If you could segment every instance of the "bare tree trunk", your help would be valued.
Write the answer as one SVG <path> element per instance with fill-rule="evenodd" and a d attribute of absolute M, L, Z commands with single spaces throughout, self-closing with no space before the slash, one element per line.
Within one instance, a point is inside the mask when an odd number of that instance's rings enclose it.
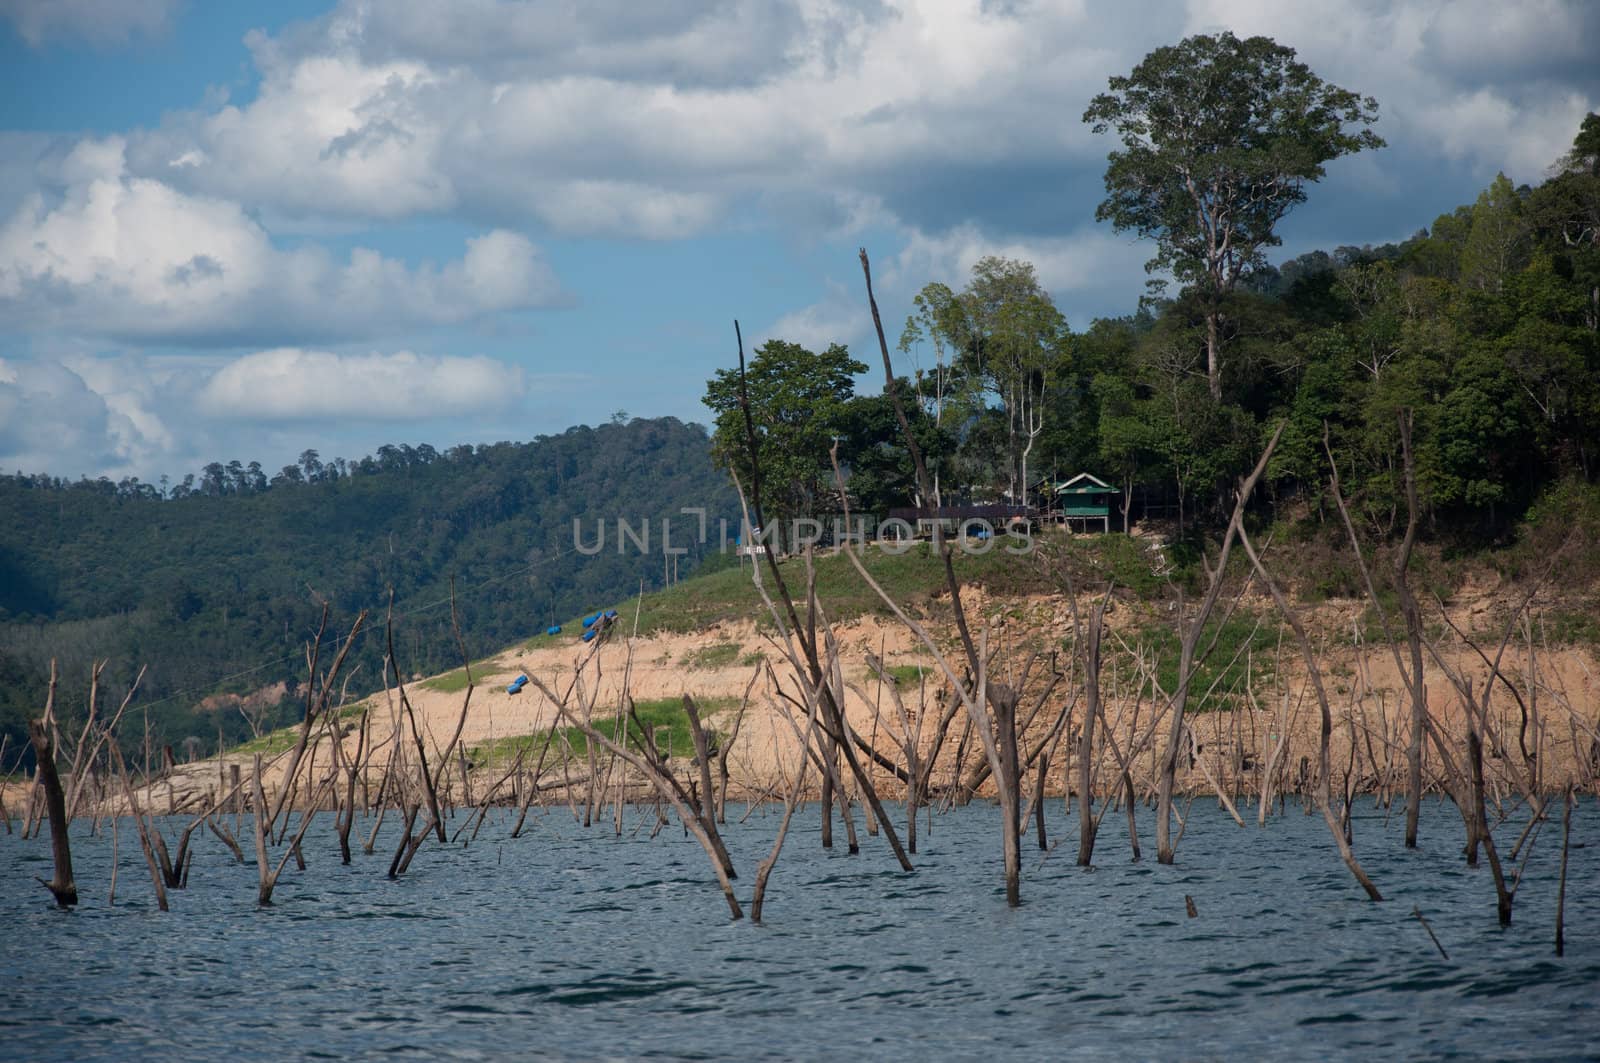
<path fill-rule="evenodd" d="M 1007 904 L 1011 907 L 1020 906 L 1020 840 L 1021 836 L 1020 799 L 1021 782 L 1018 757 L 1016 726 L 1017 694 L 1009 688 L 997 683 L 987 685 L 986 694 L 991 705 L 996 727 L 999 761 L 996 779 L 1001 804 L 1004 864 Z"/>
<path fill-rule="evenodd" d="M 823 849 L 831 849 L 833 845 L 833 816 L 834 794 L 834 771 L 824 771 L 821 784 L 821 792 L 819 812 L 821 817 L 820 828 L 820 842 Z M 828 744 L 825 738 L 821 743 L 825 751 L 822 756 L 827 757 Z"/>
<path fill-rule="evenodd" d="M 153 852 L 150 836 L 151 832 L 138 805 L 119 749 L 113 742 L 111 749 L 118 771 L 129 810 L 135 821 L 143 852 L 152 881 L 159 909 L 164 912 L 169 910 L 167 896 L 162 875 Z"/>
<path fill-rule="evenodd" d="M 808 709 L 807 727 L 803 733 L 790 717 L 802 747 L 793 778 L 785 790 L 785 810 L 768 857 L 758 865 L 751 905 L 751 918 L 753 923 L 760 924 L 762 917 L 767 884 L 781 852 L 791 820 L 803 794 L 808 763 L 804 750 L 810 746 L 815 737 L 819 702 L 812 696 Z"/>
<path fill-rule="evenodd" d="M 50 825 L 54 874 L 49 882 L 39 879 L 53 895 L 58 906 L 65 908 L 79 903 L 72 864 L 65 797 L 56 769 L 51 731 L 54 723 L 53 708 L 57 682 L 56 661 L 52 659 L 46 705 L 42 718 L 28 721 L 29 736 L 36 754 L 37 778 L 44 791 Z"/>
<path fill-rule="evenodd" d="M 1477 721 L 1472 719 L 1473 708 L 1468 705 L 1468 761 L 1472 791 L 1472 811 L 1478 840 L 1482 843 L 1489 862 L 1496 892 L 1498 921 L 1501 926 L 1509 926 L 1511 922 L 1513 897 L 1507 886 L 1503 871 L 1488 823 L 1485 803 L 1482 741 Z"/>
<path fill-rule="evenodd" d="M 1564 908 L 1570 840 L 1570 825 L 1572 809 L 1574 804 L 1574 789 L 1570 783 L 1566 789 L 1563 822 L 1562 853 L 1560 866 L 1556 917 L 1555 940 L 1555 953 L 1559 957 L 1564 955 Z"/>
<path fill-rule="evenodd" d="M 1209 574 L 1208 590 L 1196 615 L 1182 631 L 1178 690 L 1171 700 L 1172 715 L 1167 744 L 1160 766 L 1156 827 L 1157 856 L 1160 863 L 1169 865 L 1175 861 L 1175 843 L 1169 834 L 1176 768 L 1182 745 L 1185 709 L 1194 672 L 1210 651 L 1197 655 L 1197 648 L 1205 626 L 1221 593 L 1232 544 L 1242 533 L 1243 514 L 1250 496 L 1265 470 L 1285 427 L 1285 422 L 1280 422 L 1252 471 L 1239 488 L 1234 509 L 1214 568 Z M 1184 623 L 1180 608 L 1179 623 Z"/>
<path fill-rule="evenodd" d="M 1213 402 L 1221 402 L 1220 355 L 1220 313 L 1214 306 L 1205 311 L 1208 391 Z"/>
<path fill-rule="evenodd" d="M 244 864 L 244 855 L 236 839 L 225 827 L 209 817 L 205 821 L 207 826 L 212 832 L 233 854 L 237 863 Z"/>
<path fill-rule="evenodd" d="M 1110 592 L 1091 609 L 1085 646 L 1085 664 L 1084 681 L 1086 700 L 1085 716 L 1079 739 L 1078 762 L 1078 799 L 1080 826 L 1078 866 L 1091 867 L 1099 821 L 1093 811 L 1093 771 L 1092 754 L 1096 720 L 1101 714 L 1100 672 L 1101 668 L 1101 647 L 1104 610 Z"/>
<path fill-rule="evenodd" d="M 695 747 L 701 785 L 699 814 L 706 834 L 722 864 L 725 873 L 730 880 L 737 877 L 731 858 L 716 828 L 716 796 L 712 783 L 709 741 L 693 698 L 686 693 L 681 699 L 690 726 L 692 739 Z"/>
<path fill-rule="evenodd" d="M 1302 623 L 1276 584 L 1267 573 L 1248 536 L 1240 526 L 1239 540 L 1257 574 L 1268 589 L 1282 616 L 1294 631 L 1306 664 L 1308 676 L 1321 713 L 1319 767 L 1315 799 L 1347 867 L 1372 901 L 1381 901 L 1383 897 L 1355 856 L 1352 848 L 1331 807 L 1331 779 L 1329 747 L 1332 730 L 1332 715 L 1313 647 Z"/>
<path fill-rule="evenodd" d="M 723 861 L 695 810 L 683 799 L 675 782 L 653 761 L 613 742 L 611 738 L 594 727 L 591 722 L 579 716 L 560 698 L 536 676 L 530 676 L 530 680 L 569 723 L 583 731 L 589 743 L 598 742 L 616 755 L 629 762 L 655 785 L 658 793 L 673 805 L 686 829 L 693 833 L 709 857 L 733 919 L 743 919 L 743 910 L 737 898 Z"/>

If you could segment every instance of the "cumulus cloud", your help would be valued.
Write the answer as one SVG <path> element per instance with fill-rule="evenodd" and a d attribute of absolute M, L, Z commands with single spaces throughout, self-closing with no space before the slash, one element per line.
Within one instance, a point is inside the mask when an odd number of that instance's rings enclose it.
<path fill-rule="evenodd" d="M 52 40 L 83 40 L 99 46 L 122 44 L 137 35 L 151 36 L 166 30 L 180 5 L 180 0 L 0 0 L 0 17 L 10 21 L 24 40 L 35 49 Z"/>
<path fill-rule="evenodd" d="M 349 355 L 295 348 L 284 348 L 254 353 L 231 362 L 212 375 L 198 394 L 199 408 L 211 417 L 266 421 L 304 421 L 330 419 L 378 420 L 447 417 L 496 409 L 515 401 L 525 391 L 522 369 L 485 357 L 422 356 L 408 351 Z"/>
<path fill-rule="evenodd" d="M 1569 145 L 1586 111 L 1600 109 L 1600 83 L 1591 43 L 1600 33 L 1600 6 L 1585 0 L 1354 0 L 1336 20 L 1314 5 L 1288 5 L 1265 0 L 1191 0 L 1185 32 L 1211 32 L 1228 27 L 1240 35 L 1263 34 L 1296 48 L 1312 69 L 1333 82 L 1378 99 L 1382 113 L 1379 129 L 1410 169 L 1430 152 L 1469 162 L 1482 182 L 1502 169 L 1518 181 L 1535 181 Z"/>
<path fill-rule="evenodd" d="M 823 48 L 884 13 L 876 4 L 830 5 L 771 0 L 759 3 L 693 0 L 658 0 L 645 6 L 631 0 L 546 0 L 537 4 L 512 0 L 463 0 L 445 7 L 428 0 L 389 0 L 351 21 L 348 10 L 332 16 L 330 26 L 358 26 L 354 35 L 363 54 L 379 61 L 399 56 L 419 57 L 444 66 L 471 65 L 497 80 L 515 77 L 589 75 L 649 81 L 673 80 L 681 84 L 753 84 L 773 77 L 806 58 L 797 45 L 815 38 Z"/>
<path fill-rule="evenodd" d="M 712 4 L 478 0 L 444 6 L 421 0 L 343 1 L 326 17 L 251 44 L 263 81 L 253 101 L 179 114 L 129 142 L 130 169 L 189 192 L 260 205 L 292 215 L 389 219 L 439 213 L 573 234 L 672 240 L 697 235 L 755 208 L 797 218 L 837 215 L 840 199 L 880 202 L 885 220 L 934 232 L 974 222 L 999 235 L 1053 227 L 1069 203 L 1079 225 L 1110 145 L 1078 121 L 1087 100 L 1151 48 L 1192 32 L 1267 33 L 1293 46 L 1330 81 L 1379 97 L 1390 139 L 1466 158 L 1489 177 L 1500 168 L 1529 181 L 1565 148 L 1586 108 L 1600 107 L 1586 45 L 1600 30 L 1600 8 L 1581 0 L 1352 0 L 1356 10 L 1336 20 L 1313 7 L 1270 0 L 1162 0 L 1146 5 L 1033 4 L 723 0 Z"/>
<path fill-rule="evenodd" d="M 58 167 L 64 191 L 55 199 L 35 192 L 0 229 L 0 320 L 32 328 L 61 328 L 124 338 L 203 344 L 372 336 L 409 328 L 461 323 L 489 313 L 547 305 L 563 297 L 553 274 L 532 242 L 520 234 L 498 230 L 469 240 L 463 258 L 446 264 L 413 266 L 360 247 L 341 262 L 316 245 L 281 249 L 238 202 L 181 191 L 166 183 L 126 172 L 122 138 L 80 142 Z"/>
<path fill-rule="evenodd" d="M 876 341 L 862 295 L 838 281 L 828 280 L 825 284 L 825 292 L 820 300 L 782 315 L 769 326 L 757 332 L 754 339 L 757 344 L 770 339 L 785 340 L 819 352 L 834 343 L 842 343 L 850 347 L 854 356 L 872 366 L 876 357 L 875 350 L 869 350 L 863 345 L 870 339 Z M 886 336 L 893 323 L 885 322 Z"/>
<path fill-rule="evenodd" d="M 1131 309 L 1126 298 L 1127 278 L 1142 276 L 1142 268 L 1152 249 L 1148 245 L 1114 235 L 1102 228 L 1084 227 L 1066 235 L 1006 239 L 990 236 L 974 224 L 965 224 L 941 233 L 914 231 L 906 235 L 902 249 L 882 270 L 887 285 L 916 290 L 925 280 L 938 279 L 958 290 L 966 284 L 978 259 L 991 255 L 1033 263 L 1039 280 L 1075 329 L 1086 328 L 1093 317 L 1105 315 L 1113 306 L 1119 314 Z"/>
<path fill-rule="evenodd" d="M 641 18 L 637 5 L 519 4 L 483 0 L 444 12 L 433 5 L 348 3 L 308 28 L 252 43 L 263 84 L 252 102 L 172 116 L 162 128 L 134 138 L 128 152 L 133 170 L 183 188 L 307 215 L 332 212 L 385 219 L 432 211 L 534 222 L 562 233 L 671 239 L 704 231 L 746 201 L 789 202 L 900 190 L 908 172 L 951 162 L 1049 160 L 1089 147 L 1075 112 L 1104 78 L 1103 40 L 1129 19 L 1088 15 L 1080 5 L 1043 5 L 1020 16 L 976 2 L 952 5 L 723 2 L 715 5 L 663 5 Z M 757 55 L 759 73 L 720 63 L 723 54 Z"/>
<path fill-rule="evenodd" d="M 0 359 L 0 467 L 30 471 L 52 467 L 61 452 L 84 458 L 83 465 L 98 468 L 116 461 L 115 446 L 110 430 L 111 413 L 102 397 L 87 385 L 82 377 L 57 361 L 34 362 Z"/>
<path fill-rule="evenodd" d="M 178 473 L 232 457 L 261 460 L 272 469 L 306 448 L 308 426 L 315 425 L 317 445 L 356 454 L 373 451 L 380 443 L 423 437 L 464 415 L 487 424 L 525 400 L 533 383 L 543 392 L 559 393 L 574 382 L 560 375 L 528 377 L 520 367 L 485 357 L 423 355 L 407 351 L 348 353 L 286 348 L 255 352 L 238 358 L 117 351 L 103 354 L 64 353 L 0 360 L 0 469 L 68 475 L 138 476 L 152 483 L 162 473 Z M 462 430 L 457 426 L 446 429 L 456 443 Z"/>

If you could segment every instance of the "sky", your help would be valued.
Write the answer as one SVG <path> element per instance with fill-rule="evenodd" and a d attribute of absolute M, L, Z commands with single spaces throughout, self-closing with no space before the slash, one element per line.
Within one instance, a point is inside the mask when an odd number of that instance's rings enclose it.
<path fill-rule="evenodd" d="M 176 480 L 211 461 L 259 461 L 270 475 L 305 450 L 356 459 L 387 443 L 451 445 L 532 438 L 625 413 L 705 422 L 705 381 L 736 361 L 735 318 L 750 348 L 771 337 L 877 357 L 856 251 L 867 247 L 891 346 L 918 290 L 933 280 L 961 288 L 983 254 L 1028 259 L 1074 329 L 1136 309 L 1152 247 L 1093 221 L 1110 141 L 1080 121 L 1088 100 L 1152 49 L 1196 33 L 1265 34 L 1290 47 L 1323 79 L 1378 100 L 1386 148 L 1339 160 L 1282 227 L 1275 262 L 1318 248 L 1402 240 L 1506 173 L 1517 183 L 1538 183 L 1600 101 L 1600 4 L 1584 0 L 1349 0 L 1341 9 L 1273 0 L 704 0 L 275 0 L 0 0 L 0 471 Z"/>

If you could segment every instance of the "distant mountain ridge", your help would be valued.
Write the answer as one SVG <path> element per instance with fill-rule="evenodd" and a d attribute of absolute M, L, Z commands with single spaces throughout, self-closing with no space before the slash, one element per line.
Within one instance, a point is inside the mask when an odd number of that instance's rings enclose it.
<path fill-rule="evenodd" d="M 682 509 L 704 508 L 712 521 L 739 513 L 726 476 L 713 467 L 706 430 L 671 417 L 578 428 L 529 442 L 449 448 L 385 446 L 377 455 L 338 467 L 316 465 L 310 478 L 239 476 L 216 464 L 182 497 L 163 498 L 145 485 L 0 475 L 0 733 L 10 733 L 12 750 L 25 740 L 24 715 L 42 710 L 50 658 L 58 658 L 62 679 L 56 703 L 66 717 L 81 716 L 91 660 L 108 659 L 102 695 L 119 697 L 141 664 L 150 665 L 137 705 L 149 706 L 154 736 L 161 745 L 194 736 L 213 748 L 219 724 L 230 741 L 249 733 L 241 715 L 196 716 L 192 709 L 208 695 L 304 681 L 303 646 L 315 633 L 324 600 L 332 610 L 327 639 L 347 632 L 359 609 L 368 609 L 367 633 L 352 652 L 358 668 L 351 692 L 381 686 L 384 614 L 392 587 L 396 609 L 395 648 L 403 672 L 437 673 L 458 661 L 450 618 L 451 578 L 462 635 L 474 655 L 498 649 L 590 607 L 662 583 L 664 566 L 658 538 L 652 553 L 609 540 L 599 553 L 575 549 L 575 520 L 591 550 L 597 521 L 673 522 L 678 576 L 689 573 L 718 548 L 689 533 L 699 522 Z"/>

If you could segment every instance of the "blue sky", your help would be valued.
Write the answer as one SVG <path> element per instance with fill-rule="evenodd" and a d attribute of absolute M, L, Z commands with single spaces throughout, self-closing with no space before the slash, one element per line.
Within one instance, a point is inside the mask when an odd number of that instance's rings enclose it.
<path fill-rule="evenodd" d="M 1600 38 L 1600 5 L 1578 0 L 1355 0 L 1340 11 L 1276 0 L 1158 0 L 1131 3 L 868 0 L 536 0 L 312 0 L 267 4 L 189 0 L 0 0 L 0 470 L 176 479 L 212 460 L 260 461 L 270 473 L 306 449 L 355 458 L 387 442 L 450 444 L 529 438 L 626 412 L 704 420 L 703 383 L 734 358 L 732 320 L 740 319 L 749 346 L 774 336 L 873 355 L 855 248 L 868 247 L 892 343 L 918 289 L 934 279 L 959 287 L 982 254 L 1028 258 L 1075 328 L 1135 307 L 1150 249 L 1093 222 L 1108 144 L 1078 120 L 1088 99 L 1153 48 L 1197 32 L 1263 33 L 1291 46 L 1326 80 L 1378 98 L 1387 149 L 1340 161 L 1283 228 L 1282 259 L 1312 248 L 1400 239 L 1478 193 L 1498 172 L 1536 183 L 1600 100 L 1591 43 Z"/>

